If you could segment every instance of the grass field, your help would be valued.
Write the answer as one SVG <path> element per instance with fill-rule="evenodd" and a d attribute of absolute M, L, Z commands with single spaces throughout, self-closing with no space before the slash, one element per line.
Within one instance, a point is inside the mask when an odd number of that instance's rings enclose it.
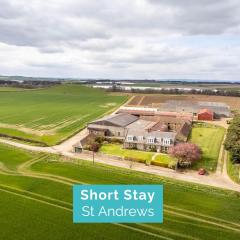
<path fill-rule="evenodd" d="M 2 239 L 10 240 L 15 239 L 52 239 L 84 239 L 88 240 L 103 239 L 171 239 L 182 240 L 213 239 L 224 240 L 238 239 L 240 235 L 240 215 L 239 195 L 233 192 L 182 182 L 129 170 L 98 164 L 93 165 L 86 161 L 80 161 L 79 164 L 69 162 L 57 161 L 59 157 L 43 154 L 33 154 L 0 145 L 1 153 L 8 157 L 1 159 L 0 186 L 0 203 L 1 211 L 0 218 L 1 230 L 0 235 Z M 71 202 L 72 192 L 71 186 L 73 181 L 83 184 L 164 184 L 164 224 L 72 224 Z M 11 156 L 10 151 L 16 154 Z M 7 165 L 12 167 L 9 171 Z"/>
<path fill-rule="evenodd" d="M 209 124 L 203 124 L 199 123 L 201 124 L 196 124 L 193 126 L 190 138 L 190 141 L 198 145 L 202 150 L 203 154 L 201 159 L 192 166 L 193 169 L 198 169 L 202 167 L 209 171 L 215 172 L 214 171 L 216 170 L 218 158 L 225 131 L 224 128 L 216 126 Z"/>
<path fill-rule="evenodd" d="M 70 136 L 85 126 L 88 122 L 97 118 L 121 105 L 128 98 L 125 96 L 111 96 L 101 90 L 85 87 L 78 85 L 62 85 L 43 89 L 28 91 L 11 91 L 13 92 L 0 91 L 0 134 L 4 134 L 8 135 L 41 142 L 48 145 L 53 145 L 61 141 Z"/>

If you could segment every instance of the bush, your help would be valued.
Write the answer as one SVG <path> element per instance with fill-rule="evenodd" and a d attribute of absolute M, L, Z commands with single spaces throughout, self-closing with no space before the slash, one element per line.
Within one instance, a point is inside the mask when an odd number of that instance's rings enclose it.
<path fill-rule="evenodd" d="M 173 161 L 172 161 L 168 164 L 168 168 L 172 169 L 176 169 L 177 162 Z"/>
<path fill-rule="evenodd" d="M 127 156 L 125 156 L 124 159 L 127 160 L 135 162 L 145 163 L 146 165 L 146 160 L 144 159 L 140 159 Z"/>
<path fill-rule="evenodd" d="M 161 162 L 157 161 L 153 161 L 155 160 L 151 161 L 151 165 L 160 166 L 161 167 L 168 168 L 168 165 L 170 164 Z"/>
<path fill-rule="evenodd" d="M 106 140 L 110 143 L 115 144 L 119 144 L 123 143 L 123 140 L 114 138 L 109 139 L 111 138 L 109 138 Z"/>
<path fill-rule="evenodd" d="M 106 139 L 102 136 L 98 136 L 95 138 L 95 142 L 96 142 L 100 144 L 102 144 L 105 140 Z"/>

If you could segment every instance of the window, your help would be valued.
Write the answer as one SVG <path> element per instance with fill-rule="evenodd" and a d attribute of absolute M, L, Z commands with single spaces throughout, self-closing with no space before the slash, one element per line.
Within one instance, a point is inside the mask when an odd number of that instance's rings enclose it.
<path fill-rule="evenodd" d="M 165 145 L 170 145 L 171 143 L 171 139 L 167 138 L 164 138 L 163 143 Z"/>
<path fill-rule="evenodd" d="M 142 136 L 138 136 L 138 141 L 143 141 L 144 139 L 144 137 Z"/>
<path fill-rule="evenodd" d="M 147 140 L 148 143 L 154 143 L 155 142 L 155 138 L 153 137 L 149 137 Z"/>
<path fill-rule="evenodd" d="M 133 141 L 133 136 L 129 135 L 128 137 L 127 135 L 127 141 Z"/>

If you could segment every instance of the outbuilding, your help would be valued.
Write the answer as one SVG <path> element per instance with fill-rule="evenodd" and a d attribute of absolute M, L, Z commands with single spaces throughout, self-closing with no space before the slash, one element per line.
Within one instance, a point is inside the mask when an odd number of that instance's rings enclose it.
<path fill-rule="evenodd" d="M 209 109 L 201 109 L 198 113 L 198 120 L 209 121 L 213 121 L 214 117 L 214 115 L 213 111 L 212 111 Z"/>

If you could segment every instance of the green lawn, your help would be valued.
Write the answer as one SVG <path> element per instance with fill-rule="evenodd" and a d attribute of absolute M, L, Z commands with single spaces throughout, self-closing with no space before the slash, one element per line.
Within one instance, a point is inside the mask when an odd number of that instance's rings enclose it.
<path fill-rule="evenodd" d="M 166 167 L 170 168 L 175 169 L 177 161 L 170 156 L 171 155 L 161 153 L 156 156 L 155 156 L 154 160 L 151 161 L 151 164 L 154 165 L 160 166 L 162 167 Z"/>
<path fill-rule="evenodd" d="M 81 129 L 89 122 L 116 108 L 128 99 L 126 96 L 113 96 L 107 93 L 102 90 L 86 87 L 79 85 L 61 85 L 43 89 L 27 91 L 11 91 L 13 92 L 0 91 L 0 134 L 4 134 L 8 135 L 41 142 L 48 145 L 53 145 L 65 139 Z"/>
<path fill-rule="evenodd" d="M 239 194 L 232 192 L 174 180 L 157 176 L 100 164 L 91 165 L 93 163 L 86 161 L 81 161 L 77 164 L 69 162 L 56 161 L 58 157 L 45 154 L 44 158 L 32 165 L 31 170 L 35 172 L 36 177 L 13 176 L 0 173 L 0 208 L 1 239 L 11 240 L 20 239 L 32 239 L 36 240 L 49 239 L 84 239 L 88 240 L 103 239 L 177 239 L 181 240 L 190 239 L 197 239 L 210 240 L 214 239 L 223 240 L 239 239 L 240 235 L 239 229 L 240 221 L 240 215 Z M 74 179 L 82 183 L 91 184 L 164 184 L 164 224 L 125 224 L 121 225 L 109 224 L 72 224 L 72 217 L 71 207 L 72 197 L 72 189 L 70 185 L 54 181 L 54 175 Z M 12 149 L 0 144 L 1 154 L 5 156 L 4 165 L 12 166 L 14 170 L 22 163 L 27 161 L 26 154 L 30 159 L 36 159 L 36 154 Z M 39 173 L 43 174 L 51 174 L 52 180 L 37 177 Z M 16 151 L 17 155 L 11 155 L 10 152 Z M 19 157 L 24 160 L 18 161 Z"/>
<path fill-rule="evenodd" d="M 105 144 L 100 148 L 100 152 L 101 152 L 112 155 L 123 157 L 129 157 L 141 160 L 146 160 L 147 162 L 151 161 L 152 158 L 155 153 L 153 152 L 148 152 L 135 150 L 129 149 L 123 149 L 121 144 Z"/>
<path fill-rule="evenodd" d="M 221 127 L 216 126 L 209 124 L 194 124 L 191 134 L 190 138 L 190 142 L 197 144 L 202 150 L 203 152 L 202 159 L 192 166 L 193 169 L 198 169 L 202 167 L 210 171 L 214 172 L 216 169 L 219 153 L 223 139 L 225 131 L 225 129 Z"/>
<path fill-rule="evenodd" d="M 171 157 L 167 154 L 159 154 L 155 157 L 154 161 L 155 161 L 168 164 L 169 163 L 172 161 L 174 161 L 172 157 Z"/>
<path fill-rule="evenodd" d="M 228 154 L 227 165 L 227 172 L 230 178 L 237 183 L 240 183 L 240 164 L 234 164 L 232 163 L 230 154 Z"/>

